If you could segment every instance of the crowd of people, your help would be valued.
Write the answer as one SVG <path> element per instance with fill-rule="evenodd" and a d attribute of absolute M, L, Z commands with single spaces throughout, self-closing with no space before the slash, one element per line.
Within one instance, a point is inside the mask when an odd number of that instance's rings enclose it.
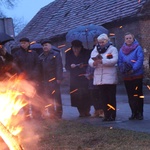
<path fill-rule="evenodd" d="M 116 117 L 116 111 L 117 107 L 116 100 L 116 91 L 118 80 L 117 71 L 117 67 L 122 76 L 127 93 L 129 105 L 131 109 L 131 115 L 128 120 L 135 120 L 133 119 L 143 120 L 143 107 L 144 103 L 142 86 L 143 72 L 143 64 L 144 56 L 142 47 L 134 37 L 134 35 L 128 32 L 124 37 L 124 42 L 122 46 L 119 50 L 112 44 L 107 34 L 103 33 L 95 38 L 96 43 L 93 43 L 94 45 L 92 50 L 85 49 L 82 42 L 79 40 L 73 40 L 71 43 L 71 49 L 66 53 L 65 62 L 65 68 L 70 74 L 70 94 L 71 106 L 77 108 L 80 117 L 99 117 L 103 118 L 103 121 L 115 121 Z M 41 41 L 43 51 L 39 56 L 35 51 L 30 49 L 30 40 L 27 38 L 20 38 L 20 47 L 10 55 L 2 44 L 0 45 L 1 77 L 1 81 L 7 78 L 5 72 L 21 74 L 24 74 L 25 79 L 36 83 L 36 88 L 38 95 L 42 98 L 43 102 L 41 106 L 37 108 L 32 106 L 33 111 L 36 112 L 36 116 L 44 118 L 43 113 L 47 105 L 46 109 L 50 115 L 49 118 L 54 119 L 61 119 L 63 114 L 62 100 L 61 95 L 60 86 L 63 79 L 63 66 L 60 52 L 53 50 L 52 43 L 48 38 Z M 29 107 L 24 107 L 24 113 L 27 117 L 29 112 Z M 93 115 L 90 114 L 91 106 L 93 106 L 95 110 Z M 29 99 L 27 96 L 27 103 Z"/>

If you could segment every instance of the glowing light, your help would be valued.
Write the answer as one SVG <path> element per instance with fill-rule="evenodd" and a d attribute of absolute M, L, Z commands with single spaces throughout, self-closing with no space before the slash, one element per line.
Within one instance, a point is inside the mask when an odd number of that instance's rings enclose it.
<path fill-rule="evenodd" d="M 150 91 L 150 86 L 148 85 L 147 86 L 147 87 Z"/>
<path fill-rule="evenodd" d="M 115 33 L 111 33 L 108 35 L 112 36 L 115 36 Z"/>
<path fill-rule="evenodd" d="M 59 46 L 57 47 L 60 48 L 67 46 L 64 44 Z"/>
<path fill-rule="evenodd" d="M 109 108 L 110 109 L 116 110 L 115 109 L 112 105 L 108 104 L 107 105 Z"/>
<path fill-rule="evenodd" d="M 44 107 L 47 108 L 53 105 L 51 104 L 49 104 Z"/>
<path fill-rule="evenodd" d="M 69 48 L 65 50 L 65 54 L 66 53 L 72 49 L 70 48 Z"/>
<path fill-rule="evenodd" d="M 131 60 L 131 62 L 137 62 L 135 60 Z"/>
<path fill-rule="evenodd" d="M 77 75 L 80 76 L 85 76 L 87 74 L 79 74 L 81 75 Z"/>
<path fill-rule="evenodd" d="M 143 94 L 142 96 L 139 96 L 139 98 L 144 99 L 144 98 Z"/>
<path fill-rule="evenodd" d="M 53 81 L 57 78 L 53 78 L 49 80 L 49 82 Z"/>
<path fill-rule="evenodd" d="M 77 91 L 79 89 L 76 89 L 72 91 L 69 93 L 71 94 Z"/>
<path fill-rule="evenodd" d="M 55 90 L 53 90 L 52 93 L 53 95 L 55 92 Z"/>

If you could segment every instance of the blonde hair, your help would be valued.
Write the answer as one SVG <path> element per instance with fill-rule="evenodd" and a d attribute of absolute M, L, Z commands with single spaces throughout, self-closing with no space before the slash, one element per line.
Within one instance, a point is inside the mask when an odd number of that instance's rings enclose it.
<path fill-rule="evenodd" d="M 108 34 L 102 33 L 104 34 L 99 35 L 97 39 L 98 41 L 102 40 L 106 40 L 109 41 L 109 39 L 107 35 Z"/>

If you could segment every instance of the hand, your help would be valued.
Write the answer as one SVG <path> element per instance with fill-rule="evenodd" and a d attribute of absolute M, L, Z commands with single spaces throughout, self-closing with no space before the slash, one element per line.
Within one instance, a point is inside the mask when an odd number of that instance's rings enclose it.
<path fill-rule="evenodd" d="M 82 62 L 79 66 L 79 68 L 83 68 L 85 66 Z"/>
<path fill-rule="evenodd" d="M 98 66 L 98 64 L 102 64 L 102 59 L 98 59 L 93 62 L 93 66 Z"/>
<path fill-rule="evenodd" d="M 3 47 L 3 45 L 0 45 L 0 55 L 3 56 L 6 54 L 6 49 L 7 48 Z"/>
<path fill-rule="evenodd" d="M 57 80 L 57 84 L 60 84 L 61 82 L 61 80 Z"/>
<path fill-rule="evenodd" d="M 127 74 L 132 74 L 133 72 L 133 70 L 129 70 L 131 71 L 127 72 Z"/>
<path fill-rule="evenodd" d="M 75 64 L 71 64 L 71 68 L 75 68 L 77 66 Z"/>

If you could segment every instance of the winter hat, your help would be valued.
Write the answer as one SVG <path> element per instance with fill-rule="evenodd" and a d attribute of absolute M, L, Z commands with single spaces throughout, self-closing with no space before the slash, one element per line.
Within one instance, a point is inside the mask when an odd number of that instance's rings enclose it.
<path fill-rule="evenodd" d="M 25 37 L 23 39 L 22 37 L 19 41 L 21 42 L 26 41 L 24 42 L 29 42 L 31 41 L 27 38 Z"/>
<path fill-rule="evenodd" d="M 82 42 L 79 40 L 73 40 L 71 43 L 72 47 L 82 47 Z"/>
<path fill-rule="evenodd" d="M 42 45 L 46 43 L 52 44 L 50 43 L 52 43 L 51 40 L 47 39 L 43 39 L 41 42 L 41 46 Z"/>

